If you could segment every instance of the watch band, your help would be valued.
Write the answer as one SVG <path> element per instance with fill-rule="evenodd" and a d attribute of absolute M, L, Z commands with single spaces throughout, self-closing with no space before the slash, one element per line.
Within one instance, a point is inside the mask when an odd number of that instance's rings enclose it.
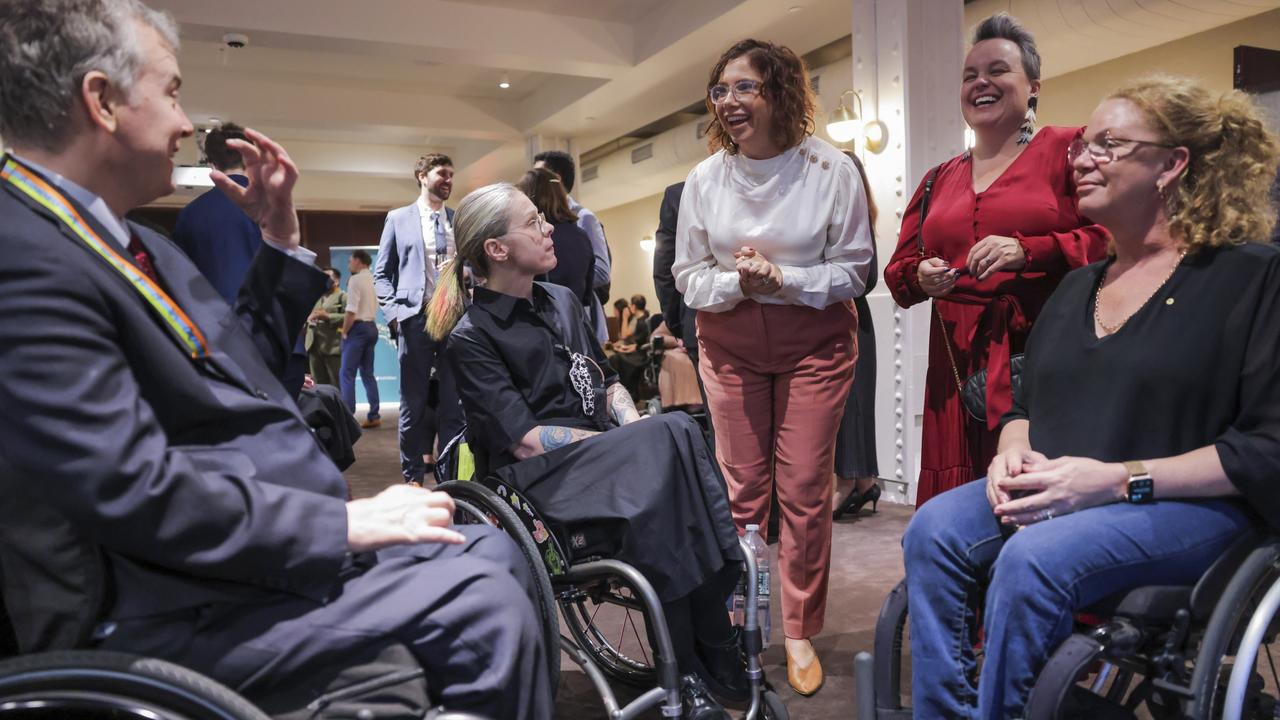
<path fill-rule="evenodd" d="M 1153 479 L 1143 462 L 1136 461 L 1127 461 L 1123 463 L 1130 476 L 1127 483 L 1126 501 L 1132 504 L 1151 503 L 1154 499 L 1154 488 Z"/>

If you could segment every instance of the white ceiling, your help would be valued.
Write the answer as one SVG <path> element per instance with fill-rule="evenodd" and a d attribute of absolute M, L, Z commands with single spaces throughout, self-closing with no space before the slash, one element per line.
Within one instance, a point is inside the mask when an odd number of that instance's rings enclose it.
<path fill-rule="evenodd" d="M 285 144 L 302 168 L 298 197 L 305 207 L 380 209 L 408 202 L 416 192 L 409 173 L 415 158 L 427 151 L 449 152 L 459 169 L 455 194 L 494 180 L 516 178 L 524 168 L 529 137 L 571 139 L 578 151 L 588 150 L 694 103 L 703 94 L 708 70 L 724 47 L 745 36 L 764 37 L 804 53 L 850 33 L 852 0 L 364 0 L 217 0 L 150 0 L 151 5 L 170 11 L 182 26 L 183 103 L 195 121 L 232 120 L 267 132 Z M 965 7 L 970 23 L 998 10 L 1009 10 L 1037 33 L 1048 75 L 1059 74 L 1278 7 L 1280 0 L 976 0 Z M 249 47 L 228 51 L 220 41 L 226 31 L 249 35 Z M 513 86 L 505 91 L 496 85 L 505 74 Z M 183 159 L 195 162 L 195 149 L 187 149 Z"/>

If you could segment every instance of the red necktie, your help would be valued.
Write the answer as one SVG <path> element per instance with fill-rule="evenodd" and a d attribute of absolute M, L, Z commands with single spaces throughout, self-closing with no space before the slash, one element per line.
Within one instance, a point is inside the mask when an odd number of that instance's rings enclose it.
<path fill-rule="evenodd" d="M 148 252 L 142 244 L 136 234 L 131 236 L 128 248 L 128 252 L 132 255 L 139 269 L 149 278 L 158 285 L 159 281 Z"/>

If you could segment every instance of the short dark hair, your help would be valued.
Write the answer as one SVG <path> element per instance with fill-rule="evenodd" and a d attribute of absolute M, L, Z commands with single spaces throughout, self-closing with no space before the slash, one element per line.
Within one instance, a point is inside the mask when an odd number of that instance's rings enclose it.
<path fill-rule="evenodd" d="M 564 186 L 566 193 L 572 193 L 576 179 L 575 161 L 569 153 L 563 151 L 553 150 L 541 152 L 535 155 L 534 162 L 543 162 L 547 168 L 559 176 Z"/>
<path fill-rule="evenodd" d="M 449 156 L 441 153 L 429 153 L 419 158 L 415 165 L 414 172 L 414 178 L 416 183 L 421 184 L 420 177 L 429 173 L 431 169 L 440 166 L 452 166 L 453 162 Z"/>
<path fill-rule="evenodd" d="M 631 296 L 630 300 L 631 304 L 638 310 L 646 310 L 646 300 L 645 296 L 638 294 Z"/>
<path fill-rule="evenodd" d="M 563 182 L 557 174 L 545 168 L 531 168 L 516 185 L 534 204 L 536 209 L 543 214 L 546 219 L 553 224 L 576 222 L 579 216 L 570 207 L 567 193 L 563 187 Z"/>
<path fill-rule="evenodd" d="M 333 267 L 327 266 L 320 269 L 324 274 L 334 275 L 340 278 L 342 274 L 336 269 Z"/>
<path fill-rule="evenodd" d="M 220 171 L 243 167 L 243 160 L 240 152 L 230 148 L 226 145 L 227 140 L 235 139 L 248 141 L 244 128 L 234 123 L 225 123 L 220 126 L 211 130 L 207 135 L 204 144 L 204 150 L 207 162 Z"/>
<path fill-rule="evenodd" d="M 353 250 L 351 257 L 360 261 L 366 266 L 372 266 L 372 259 L 369 253 L 362 249 Z"/>
<path fill-rule="evenodd" d="M 614 309 L 620 311 L 627 308 L 629 304 L 627 300 L 622 298 L 619 298 L 614 301 L 613 305 Z"/>
<path fill-rule="evenodd" d="M 1020 52 L 1024 71 L 1031 81 L 1039 80 L 1041 72 L 1041 60 L 1034 37 L 1021 23 L 1007 13 L 1003 12 L 991 16 L 980 22 L 974 31 L 972 44 L 994 39 L 1006 39 L 1016 44 Z"/>
<path fill-rule="evenodd" d="M 762 77 L 761 93 L 770 105 L 772 114 L 772 140 L 783 150 L 796 146 L 806 137 L 814 133 L 816 102 L 804 60 L 789 48 L 765 41 L 746 39 L 736 43 L 724 52 L 711 71 L 707 85 L 706 107 L 712 118 L 705 132 L 711 151 L 723 149 L 729 154 L 736 154 L 739 147 L 721 123 L 709 96 L 711 88 L 718 84 L 727 64 L 740 57 L 746 57 L 751 66 Z"/>

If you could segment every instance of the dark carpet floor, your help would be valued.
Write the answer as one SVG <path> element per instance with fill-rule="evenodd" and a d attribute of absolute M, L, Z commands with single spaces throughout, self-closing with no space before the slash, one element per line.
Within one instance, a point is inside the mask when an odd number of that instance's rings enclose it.
<path fill-rule="evenodd" d="M 780 609 L 776 603 L 779 593 L 775 572 L 772 612 L 775 644 L 764 653 L 766 674 L 786 702 L 792 717 L 805 720 L 848 719 L 854 716 L 853 654 L 861 650 L 870 650 L 876 617 L 883 598 L 902 576 L 902 562 L 899 542 L 912 510 L 905 506 L 882 504 L 874 516 L 868 507 L 856 518 L 847 517 L 835 525 L 832 560 L 833 565 L 825 630 L 813 640 L 826 674 L 826 684 L 814 697 L 802 698 L 787 687 L 784 655 L 781 645 Z M 394 413 L 388 413 L 388 425 L 367 431 L 356 447 L 357 462 L 345 473 L 356 497 L 366 497 L 399 480 L 399 466 Z M 590 720 L 607 717 L 596 692 L 583 672 L 565 658 L 557 702 L 557 719 Z M 619 633 L 630 632 L 630 627 L 618 622 Z M 621 692 L 621 698 L 633 697 L 635 693 Z"/>

